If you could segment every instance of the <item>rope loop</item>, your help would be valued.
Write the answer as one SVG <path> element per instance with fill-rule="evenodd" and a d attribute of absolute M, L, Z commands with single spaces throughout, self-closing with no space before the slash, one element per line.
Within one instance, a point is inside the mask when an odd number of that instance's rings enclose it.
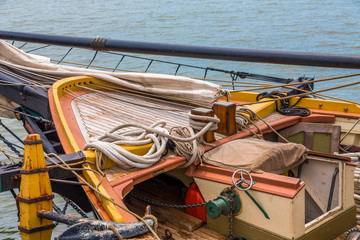
<path fill-rule="evenodd" d="M 158 225 L 158 221 L 156 217 L 150 214 L 146 214 L 143 218 L 145 221 L 145 219 L 149 219 L 153 220 L 154 223 L 153 228 L 155 233 L 157 233 Z"/>
<path fill-rule="evenodd" d="M 170 133 L 165 129 L 166 122 L 162 121 L 157 121 L 148 127 L 143 125 L 130 123 L 117 126 L 101 136 L 93 139 L 89 143 L 84 146 L 84 150 L 91 149 L 101 153 L 96 154 L 96 158 L 98 170 L 102 168 L 101 166 L 105 164 L 102 154 L 106 156 L 119 165 L 126 168 L 136 167 L 137 168 L 146 168 L 158 162 L 161 158 L 163 153 L 166 149 L 168 139 L 172 139 L 177 147 L 176 152 L 180 155 L 185 156 L 188 162 L 183 166 L 186 167 L 195 162 L 196 158 L 202 155 L 204 151 L 198 142 L 202 135 L 208 131 L 217 129 L 217 124 L 220 120 L 216 117 L 200 116 L 189 113 L 189 125 L 192 127 L 184 127 Z M 146 154 L 142 156 L 137 155 L 130 152 L 118 145 L 133 146 L 140 146 L 152 143 L 152 145 Z M 197 131 L 196 135 L 193 130 Z M 205 122 L 198 122 L 200 121 L 207 121 Z"/>
<path fill-rule="evenodd" d="M 123 240 L 122 236 L 121 235 L 117 229 L 111 224 L 110 223 L 107 227 L 107 229 L 112 231 L 116 236 L 119 240 Z"/>

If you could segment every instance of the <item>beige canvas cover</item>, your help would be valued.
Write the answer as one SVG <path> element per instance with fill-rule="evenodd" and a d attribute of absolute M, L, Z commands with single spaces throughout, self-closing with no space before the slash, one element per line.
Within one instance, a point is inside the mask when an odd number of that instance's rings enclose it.
<path fill-rule="evenodd" d="M 179 98 L 181 98 L 206 104 L 210 104 L 218 99 L 224 92 L 220 85 L 207 82 L 186 77 L 161 74 L 143 73 L 113 72 L 109 72 L 68 66 L 51 63 L 49 58 L 41 56 L 26 53 L 4 41 L 0 40 L 0 64 L 4 65 L 19 74 L 23 73 L 25 75 L 29 73 L 47 74 L 52 76 L 56 76 L 62 78 L 74 76 L 80 76 L 85 75 L 94 77 L 111 82 L 130 89 Z"/>
<path fill-rule="evenodd" d="M 278 174 L 282 173 L 295 167 L 302 163 L 305 159 L 307 155 L 307 150 L 302 144 L 288 143 L 280 143 L 251 138 L 245 139 L 238 139 L 222 145 L 209 151 L 204 154 L 203 159 L 204 162 L 212 165 L 232 170 L 243 169 L 256 172 L 261 172 L 263 171 Z"/>

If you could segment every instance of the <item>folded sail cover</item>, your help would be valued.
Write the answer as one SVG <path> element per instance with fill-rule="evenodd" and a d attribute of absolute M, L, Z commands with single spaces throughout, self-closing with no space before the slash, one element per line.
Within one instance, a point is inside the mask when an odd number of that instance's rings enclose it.
<path fill-rule="evenodd" d="M 261 172 L 263 171 L 278 174 L 294 168 L 303 162 L 307 155 L 307 151 L 304 145 L 292 143 L 283 143 L 271 142 L 263 140 L 249 138 L 247 139 L 241 139 L 230 142 L 213 149 L 210 151 L 204 154 L 203 159 L 204 162 L 212 165 L 232 170 L 243 169 L 257 172 Z"/>
<path fill-rule="evenodd" d="M 219 98 L 223 92 L 220 85 L 185 77 L 161 74 L 141 73 L 108 72 L 54 64 L 50 62 L 49 58 L 26 53 L 20 50 L 4 41 L 0 40 L 0 64 L 4 65 L 19 74 L 23 73 L 25 77 L 29 73 L 45 74 L 62 78 L 76 76 L 86 75 L 105 80 L 123 87 L 135 90 L 147 92 L 164 96 L 169 96 L 198 102 L 206 104 L 210 104 Z"/>

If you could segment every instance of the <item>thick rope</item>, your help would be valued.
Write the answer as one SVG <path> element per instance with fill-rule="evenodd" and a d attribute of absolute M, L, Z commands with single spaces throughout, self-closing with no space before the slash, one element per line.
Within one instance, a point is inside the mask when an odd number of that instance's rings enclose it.
<path fill-rule="evenodd" d="M 216 117 L 200 116 L 189 113 L 189 125 L 192 127 L 184 128 L 178 128 L 177 130 L 173 130 L 173 134 L 169 134 L 167 130 L 164 128 L 166 123 L 163 121 L 157 121 L 149 127 L 138 124 L 133 124 L 131 123 L 119 125 L 103 135 L 94 139 L 91 143 L 85 145 L 84 150 L 92 149 L 100 152 L 119 165 L 126 167 L 146 168 L 158 162 L 166 148 L 167 139 L 174 141 L 177 146 L 176 153 L 186 157 L 187 163 L 183 166 L 186 167 L 194 163 L 197 158 L 203 154 L 203 150 L 197 142 L 203 134 L 210 130 L 217 130 L 217 124 L 220 120 Z M 153 143 L 150 149 L 145 155 L 141 156 L 132 153 L 119 146 L 120 145 L 142 146 L 141 145 Z M 97 161 L 103 159 L 97 153 Z M 188 143 L 192 142 L 192 147 L 188 144 L 181 144 L 186 142 Z M 97 163 L 97 167 L 101 166 L 104 164 Z M 195 134 L 193 130 L 199 131 Z M 208 121 L 206 122 L 197 122 L 199 121 Z M 128 130 L 124 130 L 127 128 L 132 128 Z"/>
<path fill-rule="evenodd" d="M 159 134 L 157 133 L 163 133 L 167 134 L 167 130 L 164 127 L 166 123 L 158 121 L 149 127 L 145 127 L 135 124 L 123 124 L 112 129 L 107 133 L 93 140 L 94 142 L 85 145 L 84 150 L 92 149 L 100 152 L 105 155 L 119 165 L 126 167 L 146 168 L 159 161 L 166 148 L 167 139 Z M 117 145 L 127 145 L 138 146 L 143 145 L 153 143 L 148 152 L 143 157 L 132 153 Z M 134 130 L 133 128 L 129 130 L 118 132 L 118 131 L 129 127 L 137 127 L 138 129 Z M 157 132 L 155 134 L 149 131 Z M 101 164 L 97 164 L 98 167 Z"/>
<path fill-rule="evenodd" d="M 320 90 L 312 92 L 307 92 L 289 96 L 277 98 L 275 99 L 264 100 L 260 102 L 252 102 L 244 104 L 237 104 L 240 106 L 247 105 L 262 104 L 260 103 L 279 101 L 284 100 L 296 97 L 300 97 L 310 95 L 314 95 L 320 92 L 324 92 L 332 90 L 334 90 L 351 86 L 355 85 L 360 84 L 359 80 L 358 82 L 353 83 L 341 85 L 334 87 Z M 350 102 L 353 103 L 360 105 L 360 103 L 354 102 Z M 242 89 L 241 91 L 243 91 Z M 233 90 L 232 92 L 234 92 Z M 345 99 L 344 101 L 346 101 Z M 349 102 L 348 100 L 347 102 Z"/>
<path fill-rule="evenodd" d="M 119 240 L 123 240 L 123 239 L 121 235 L 115 227 L 111 224 L 110 223 L 107 227 L 107 229 L 112 231 L 116 236 Z"/>
<path fill-rule="evenodd" d="M 276 134 L 284 141 L 287 143 L 289 143 L 289 141 L 285 138 L 277 131 L 262 118 L 257 114 L 253 111 L 249 109 L 244 109 L 244 108 L 239 111 L 237 111 L 236 116 L 239 117 L 239 115 L 243 115 L 242 119 L 243 118 L 247 118 L 248 117 L 244 114 L 248 114 L 252 117 L 250 118 L 258 119 L 264 123 L 266 125 Z M 253 123 L 252 123 L 258 130 L 261 135 L 262 135 L 262 133 L 258 126 Z M 255 136 L 259 137 L 255 132 L 250 129 L 247 128 L 247 130 L 251 131 Z"/>
<path fill-rule="evenodd" d="M 153 229 L 155 233 L 157 233 L 158 227 L 158 221 L 156 217 L 150 214 L 146 214 L 143 218 L 144 220 L 149 219 L 153 220 L 154 224 Z"/>
<path fill-rule="evenodd" d="M 175 154 L 182 156 L 183 156 L 187 159 L 187 163 L 182 167 L 187 167 L 194 163 L 198 157 L 202 163 L 202 156 L 204 153 L 204 149 L 203 147 L 198 140 L 194 139 L 191 144 L 191 142 L 187 142 L 173 141 L 175 145 L 176 146 L 174 150 Z M 175 127 L 170 130 L 170 134 L 175 137 L 184 138 L 188 138 L 194 135 L 194 132 L 192 128 L 184 127 Z"/>
<path fill-rule="evenodd" d="M 346 133 L 342 138 L 340 141 L 340 144 L 348 135 L 348 134 L 352 133 L 351 132 L 360 121 L 360 117 L 349 130 L 347 133 L 346 131 Z"/>
<path fill-rule="evenodd" d="M 65 170 L 71 171 L 80 181 L 84 183 L 98 195 L 111 202 L 118 207 L 123 210 L 132 215 L 145 224 L 156 240 L 160 240 L 160 239 L 156 233 L 144 219 L 135 213 L 122 206 L 109 197 L 105 195 L 98 190 L 98 187 L 100 183 L 95 187 L 86 181 L 83 177 L 79 175 L 76 171 L 91 171 L 97 173 L 101 178 L 101 174 L 96 171 L 92 169 L 86 168 L 72 168 L 63 160 L 57 155 L 53 153 L 52 153 L 45 155 L 45 157 L 59 167 Z M 57 162 L 50 158 L 53 156 L 57 158 L 62 164 L 57 163 Z"/>
<path fill-rule="evenodd" d="M 291 86 L 299 85 L 298 81 L 297 83 L 292 83 L 280 85 L 274 85 L 276 84 L 270 85 L 270 84 L 264 87 L 258 88 L 247 89 L 241 90 L 229 90 L 232 92 L 251 91 L 261 90 L 265 89 L 274 88 L 284 87 L 285 88 Z M 356 74 L 343 75 L 339 76 L 326 78 L 322 79 L 313 80 L 311 81 L 307 81 L 306 84 L 314 83 L 319 82 L 327 81 L 336 80 L 340 79 L 353 77 L 360 76 L 360 73 L 356 73 Z M 221 85 L 223 86 L 227 86 L 231 87 L 234 85 Z M 235 86 L 236 88 L 236 85 Z"/>
<path fill-rule="evenodd" d="M 12 164 L 16 164 L 15 163 L 13 160 L 13 158 L 18 159 L 22 159 L 24 158 L 13 155 L 9 154 L 6 150 L 0 147 L 0 152 L 4 152 L 2 153 L 10 160 Z"/>

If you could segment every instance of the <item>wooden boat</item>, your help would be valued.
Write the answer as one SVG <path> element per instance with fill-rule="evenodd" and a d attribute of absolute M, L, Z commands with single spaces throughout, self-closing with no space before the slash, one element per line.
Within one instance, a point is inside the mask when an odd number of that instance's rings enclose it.
<path fill-rule="evenodd" d="M 82 186 L 95 214 L 99 219 L 116 222 L 135 222 L 139 220 L 126 209 L 143 212 L 149 202 L 156 205 L 177 204 L 197 204 L 206 201 L 206 208 L 200 207 L 185 212 L 155 207 L 155 215 L 159 215 L 159 235 L 176 239 L 219 239 L 226 236 L 250 239 L 329 239 L 334 238 L 356 225 L 356 210 L 354 198 L 354 174 L 356 165 L 350 162 L 350 158 L 333 154 L 340 151 L 340 140 L 345 136 L 342 145 L 351 146 L 355 153 L 360 145 L 357 121 L 360 117 L 360 107 L 354 103 L 298 97 L 285 94 L 281 96 L 267 96 L 259 100 L 259 93 L 234 91 L 210 103 L 198 100 L 206 96 L 200 94 L 197 100 L 172 95 L 168 89 L 162 92 L 141 91 L 98 78 L 99 72 L 88 71 L 88 77 L 77 73 L 72 77 L 63 78 L 52 85 L 48 92 L 48 104 L 60 144 L 66 155 L 81 153 L 86 161 L 81 172 L 86 184 Z M 130 124 L 131 130 L 139 126 L 150 131 L 156 131 L 146 127 L 162 119 L 166 122 L 161 131 L 165 133 L 175 126 L 188 126 L 188 111 L 197 116 L 216 115 L 219 119 L 218 130 L 209 130 L 201 137 L 205 140 L 203 162 L 199 159 L 186 166 L 187 160 L 184 156 L 179 156 L 172 151 L 163 154 L 157 161 L 141 167 L 130 166 L 119 159 L 112 160 L 110 154 L 100 152 L 92 143 L 101 141 L 119 133 L 119 125 Z M 289 100 L 288 105 L 307 109 L 312 114 L 304 116 L 279 114 L 277 103 L 280 98 Z M 154 144 L 147 143 L 138 145 L 120 144 L 121 148 L 134 155 L 146 157 L 153 154 Z M 136 78 L 146 79 L 144 85 L 153 85 L 148 79 L 165 78 L 174 81 L 182 81 L 177 77 L 144 74 L 135 74 Z M 251 126 L 236 121 L 236 116 L 252 121 L 251 114 L 256 117 Z M 42 130 L 38 131 L 29 123 L 27 130 L 34 133 L 47 132 Z M 265 150 L 251 150 L 255 146 L 264 147 L 269 144 Z M 183 79 L 195 85 L 199 80 Z M 298 144 L 284 143 L 285 139 Z M 260 137 L 266 140 L 255 140 L 254 136 Z M 139 237 L 154 237 L 148 234 Z M 246 110 L 238 108 L 246 105 Z M 243 171 L 243 167 L 252 172 Z"/>
<path fill-rule="evenodd" d="M 355 206 L 353 198 L 353 174 L 355 167 L 346 158 L 333 155 L 326 151 L 334 151 L 332 144 L 340 138 L 340 130 L 334 122 L 354 120 L 360 116 L 358 107 L 352 104 L 341 105 L 341 110 L 335 106 L 339 103 L 324 100 L 304 99 L 300 106 L 312 106 L 312 115 L 307 117 L 293 116 L 282 116 L 275 112 L 275 102 L 266 102 L 257 106 L 257 114 L 266 115 L 262 112 L 274 112 L 264 118 L 272 127 L 289 137 L 301 134 L 299 142 L 314 142 L 310 147 L 324 153 L 310 152 L 300 170 L 299 165 L 290 170 L 294 173 L 301 174 L 301 178 L 287 176 L 270 173 L 250 173 L 255 183 L 248 191 L 262 208 L 258 208 L 244 192 L 236 191 L 241 200 L 241 213 L 234 218 L 232 230 L 234 235 L 252 239 L 307 239 L 335 237 L 355 225 Z M 148 124 L 160 117 L 171 123 L 186 124 L 186 112 L 191 110 L 193 106 L 184 107 L 160 99 L 147 97 L 145 101 L 141 95 L 127 92 L 123 89 L 94 78 L 84 76 L 64 79 L 55 83 L 49 92 L 50 106 L 53 114 L 53 119 L 66 153 L 81 151 L 89 138 L 101 135 L 119 123 L 134 122 Z M 106 175 L 99 190 L 121 204 L 127 196 L 137 185 L 161 173 L 165 173 L 178 178 L 186 185 L 191 182 L 195 181 L 206 201 L 217 199 L 223 190 L 232 186 L 232 175 L 234 170 L 217 167 L 205 163 L 197 166 L 193 165 L 187 169 L 176 168 L 186 163 L 184 157 L 173 156 L 165 158 L 158 163 L 145 169 L 135 169 L 127 170 L 118 166 L 108 159 L 103 169 Z M 104 199 L 98 199 L 93 192 L 85 187 L 86 192 L 98 214 L 103 219 L 117 221 L 135 221 L 134 217 L 123 211 Z M 217 133 L 214 146 L 206 146 L 206 151 L 236 140 L 251 137 L 252 133 L 247 131 L 226 136 Z M 229 228 L 227 215 L 214 219 L 207 217 L 207 227 L 223 234 L 228 234 Z M 248 103 L 256 97 L 255 93 L 232 94 L 228 102 Z M 94 186 L 98 184 L 99 180 L 94 173 L 83 171 L 85 178 Z M 94 152 L 84 151 L 86 158 L 94 163 L 87 168 L 96 169 Z M 141 155 L 147 150 L 148 145 L 128 150 Z M 272 131 L 264 124 L 259 126 L 263 133 L 270 136 Z M 152 103 L 166 110 L 152 109 L 145 105 Z M 182 111 L 182 115 L 177 112 L 168 111 L 169 108 L 176 108 Z M 320 145 L 313 139 L 317 137 L 323 141 Z M 266 212 L 269 218 L 266 218 L 260 209 Z M 343 110 L 345 106 L 348 110 L 345 114 Z M 330 190 L 334 193 L 329 199 Z M 327 235 L 322 236 L 325 228 Z M 120 114 L 114 113 L 117 108 Z M 101 107 L 93 98 L 101 103 Z M 315 107 L 322 105 L 321 109 Z"/>

